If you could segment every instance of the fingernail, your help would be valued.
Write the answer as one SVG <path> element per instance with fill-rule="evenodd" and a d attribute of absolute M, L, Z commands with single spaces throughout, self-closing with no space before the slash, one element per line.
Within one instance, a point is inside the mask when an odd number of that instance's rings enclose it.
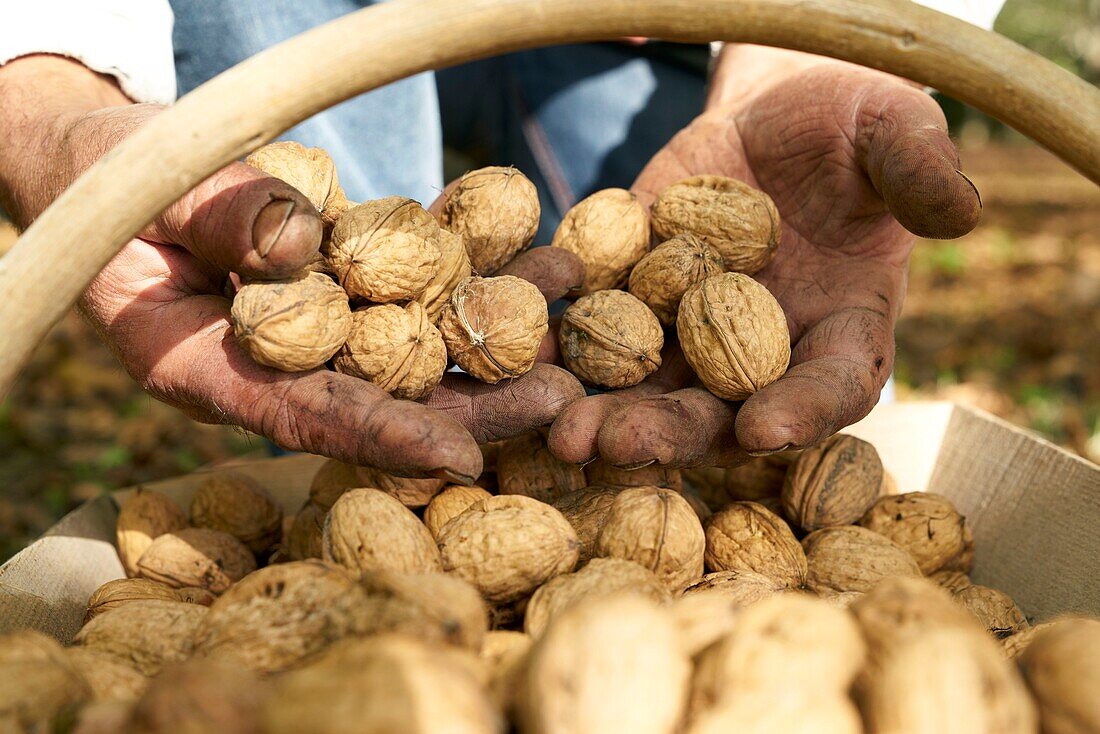
<path fill-rule="evenodd" d="M 789 443 L 779 448 L 770 450 L 752 451 L 746 452 L 750 456 L 757 458 L 763 457 L 791 450 L 794 448 L 794 444 Z"/>
<path fill-rule="evenodd" d="M 972 180 L 964 173 L 960 169 L 955 169 L 955 172 L 967 182 L 973 190 L 978 201 L 980 211 L 984 209 L 984 205 L 982 201 L 980 192 Z"/>
<path fill-rule="evenodd" d="M 444 479 L 453 484 L 457 484 L 466 486 L 470 486 L 474 484 L 476 477 L 461 474 L 448 469 L 438 469 L 432 472 L 432 477 L 439 479 Z"/>
<path fill-rule="evenodd" d="M 599 459 L 599 455 L 597 454 L 586 460 L 576 465 L 579 467 L 584 468 L 593 463 Z"/>
<path fill-rule="evenodd" d="M 657 463 L 657 459 L 653 459 L 647 461 L 623 465 L 615 465 L 617 469 L 620 469 L 626 471 L 632 471 L 647 467 Z"/>
<path fill-rule="evenodd" d="M 295 202 L 290 200 L 274 200 L 265 206 L 256 217 L 253 227 L 252 238 L 253 246 L 261 258 L 266 258 L 281 237 L 295 209 Z"/>

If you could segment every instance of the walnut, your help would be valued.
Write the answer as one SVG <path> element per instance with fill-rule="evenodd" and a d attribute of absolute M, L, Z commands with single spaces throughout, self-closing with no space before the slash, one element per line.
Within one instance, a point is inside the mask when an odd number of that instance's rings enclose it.
<path fill-rule="evenodd" d="M 751 571 L 772 579 L 785 586 L 795 588 L 803 586 L 807 578 L 807 560 L 802 548 L 787 524 L 779 517 L 760 504 L 752 502 L 734 502 L 709 518 L 706 527 L 706 566 L 713 571 Z"/>
<path fill-rule="evenodd" d="M 868 732 L 969 732 L 994 734 L 1024 734 L 1039 731 L 1036 711 L 1019 674 L 1001 654 L 995 642 L 975 629 L 950 627 L 928 629 L 901 643 L 883 660 L 880 669 L 861 684 L 859 693 Z"/>
<path fill-rule="evenodd" d="M 940 570 L 928 575 L 929 579 L 953 594 L 972 585 L 972 581 L 966 573 L 960 571 L 950 570 Z"/>
<path fill-rule="evenodd" d="M 494 495 L 477 486 L 452 485 L 445 488 L 429 502 L 423 513 L 423 521 L 434 537 L 438 538 L 440 531 L 450 520 L 459 515 L 475 503 Z"/>
<path fill-rule="evenodd" d="M 955 570 L 969 574 L 972 569 L 975 546 L 974 536 L 969 525 L 964 523 L 963 530 L 963 544 L 962 549 L 959 554 L 947 561 L 942 567 L 943 570 Z"/>
<path fill-rule="evenodd" d="M 447 352 L 441 334 L 431 322 L 422 306 L 414 301 L 402 306 L 390 304 L 374 306 L 357 310 L 352 315 L 352 325 L 346 342 L 333 358 L 333 365 L 338 372 L 353 375 L 371 382 L 398 398 L 416 400 L 431 393 L 439 384 L 447 367 Z"/>
<path fill-rule="evenodd" d="M 557 576 L 544 584 L 533 594 L 526 606 L 524 624 L 525 632 L 537 639 L 552 620 L 572 605 L 583 599 L 629 591 L 662 603 L 669 601 L 670 595 L 664 583 L 650 570 L 635 562 L 613 558 L 594 558 L 578 571 Z"/>
<path fill-rule="evenodd" d="M 1003 592 L 986 586 L 972 584 L 953 593 L 953 598 L 973 614 L 983 628 L 995 637 L 1001 639 L 1027 628 L 1029 625 L 1023 613 L 1009 596 Z"/>
<path fill-rule="evenodd" d="M 531 244 L 537 232 L 541 210 L 537 191 L 533 183 L 514 167 L 487 167 L 465 173 L 444 200 L 439 216 L 440 225 L 445 229 L 462 236 L 474 271 L 483 276 L 491 275 Z"/>
<path fill-rule="evenodd" d="M 585 265 L 585 277 L 581 292 L 585 295 L 601 290 L 625 287 L 630 271 L 649 249 L 650 237 L 649 222 L 646 210 L 631 192 L 617 187 L 598 191 L 574 205 L 564 216 L 550 244 L 575 253 Z"/>
<path fill-rule="evenodd" d="M 438 242 L 441 254 L 438 270 L 436 274 L 416 299 L 423 307 L 429 319 L 433 324 L 437 322 L 444 306 L 449 302 L 451 294 L 458 284 L 472 275 L 472 269 L 468 254 L 460 236 L 446 230 L 440 230 Z"/>
<path fill-rule="evenodd" d="M 201 622 L 195 636 L 195 654 L 217 658 L 259 673 L 271 673 L 287 670 L 356 629 L 356 620 L 366 596 L 356 582 L 341 569 L 315 560 L 284 563 L 267 567 L 249 575 L 219 598 Z"/>
<path fill-rule="evenodd" d="M 449 356 L 465 371 L 483 382 L 495 384 L 505 378 L 521 376 L 533 368 L 540 344 L 548 329 L 548 313 L 545 299 L 533 284 L 514 276 L 482 278 L 476 276 L 462 280 L 452 293 L 450 301 L 443 309 L 439 325 Z"/>
<path fill-rule="evenodd" d="M 313 662 L 279 677 L 265 709 L 263 731 L 267 734 L 296 734 L 307 731 L 316 734 L 342 734 L 349 731 L 372 732 L 401 732 L 405 734 L 435 734 L 439 732 L 489 733 L 503 730 L 499 715 L 460 654 L 401 634 L 384 634 L 349 640 L 331 647 Z"/>
<path fill-rule="evenodd" d="M 321 558 L 322 554 L 323 525 L 326 511 L 311 500 L 307 500 L 294 518 L 293 523 L 285 539 L 287 555 L 291 561 L 298 561 L 314 558 Z"/>
<path fill-rule="evenodd" d="M 346 340 L 352 323 L 347 293 L 329 278 L 319 273 L 309 272 L 297 278 L 280 281 L 252 282 L 241 287 L 234 297 L 231 313 L 235 335 L 243 348 L 257 363 L 288 372 L 305 371 L 319 367 L 335 354 Z"/>
<path fill-rule="evenodd" d="M 878 498 L 883 475 L 882 463 L 875 448 L 866 441 L 847 435 L 836 435 L 802 453 L 787 473 L 781 496 L 784 514 L 805 531 L 810 532 L 827 527 L 851 524 L 859 520 Z"/>
<path fill-rule="evenodd" d="M 682 476 L 685 483 L 685 489 L 692 491 L 700 497 L 712 511 L 721 510 L 731 500 L 724 487 L 725 468 L 719 467 L 700 467 L 685 467 L 682 471 Z"/>
<path fill-rule="evenodd" d="M 664 337 L 660 323 L 644 303 L 624 291 L 604 290 L 582 297 L 568 307 L 563 314 L 559 334 L 559 342 L 565 366 L 587 385 L 620 388 L 638 384 L 660 366 Z"/>
<path fill-rule="evenodd" d="M 324 522 L 322 548 L 324 560 L 342 565 L 353 572 L 384 570 L 411 573 L 426 573 L 440 570 L 440 556 L 430 532 L 412 512 L 393 497 L 378 489 L 363 488 L 346 491 L 333 505 Z"/>
<path fill-rule="evenodd" d="M 726 734 L 731 731 L 740 734 L 864 734 L 859 711 L 848 696 L 802 689 L 785 690 L 779 695 L 759 695 L 759 691 L 737 691 L 716 708 L 705 711 L 694 720 L 688 734 Z"/>
<path fill-rule="evenodd" d="M 418 298 L 437 274 L 441 257 L 438 226 L 432 217 L 415 201 L 397 195 L 363 203 L 350 209 L 342 215 L 333 230 L 330 240 L 322 244 L 322 254 L 340 284 L 351 297 L 378 303 L 387 303 Z"/>
<path fill-rule="evenodd" d="M 767 289 L 748 276 L 736 273 L 723 273 L 709 278 L 689 288 L 682 299 L 678 313 L 677 330 L 684 356 L 706 388 L 719 397 L 729 400 L 743 400 L 780 378 L 788 367 L 791 352 L 789 331 L 783 310 Z"/>
<path fill-rule="evenodd" d="M 489 691 L 499 709 L 511 714 L 515 705 L 516 694 L 521 682 L 532 640 L 530 636 L 521 632 L 506 630 L 493 630 L 486 634 L 480 653 L 480 658 L 489 669 Z"/>
<path fill-rule="evenodd" d="M 84 626 L 75 636 L 73 643 L 109 656 L 134 668 L 145 675 L 155 675 L 166 665 L 182 661 L 191 656 L 194 635 L 209 609 L 201 605 L 161 600 L 142 600 L 121 606 L 98 615 Z"/>
<path fill-rule="evenodd" d="M 622 488 L 636 486 L 653 486 L 681 491 L 683 484 L 681 474 L 678 469 L 657 464 L 652 464 L 636 469 L 625 469 L 617 467 L 600 458 L 584 466 L 584 474 L 590 486 L 605 486 Z"/>
<path fill-rule="evenodd" d="M 774 577 L 748 570 L 726 570 L 711 572 L 687 586 L 682 593 L 686 596 L 706 592 L 715 592 L 732 600 L 740 607 L 744 607 L 766 598 L 790 590 L 789 586 L 776 580 Z"/>
<path fill-rule="evenodd" d="M 139 575 L 177 588 L 198 587 L 220 594 L 256 568 L 256 560 L 251 551 L 237 538 L 224 532 L 203 528 L 187 528 L 159 536 L 140 558 L 137 564 Z"/>
<path fill-rule="evenodd" d="M 62 731 L 64 722 L 70 719 L 79 707 L 92 697 L 93 692 L 55 639 L 35 631 L 27 629 L 0 635 L 0 728 L 9 733 Z"/>
<path fill-rule="evenodd" d="M 384 632 L 400 632 L 420 639 L 479 651 L 488 628 L 489 616 L 485 603 L 475 588 L 460 578 L 438 573 L 415 575 L 377 571 L 364 573 L 359 581 L 367 596 L 357 609 L 357 634 L 376 634 Z"/>
<path fill-rule="evenodd" d="M 520 731 L 529 732 L 559 732 L 566 721 L 569 732 L 630 732 L 634 734 L 658 734 L 675 731 L 682 716 L 691 670 L 689 659 L 681 646 L 675 622 L 670 611 L 651 600 L 635 594 L 621 592 L 615 595 L 581 600 L 555 617 L 531 650 L 518 701 Z"/>
<path fill-rule="evenodd" d="M 760 501 L 765 498 L 779 497 L 788 471 L 794 460 L 790 453 L 781 453 L 754 459 L 740 466 L 727 469 L 724 476 L 724 487 L 729 497 L 734 500 Z"/>
<path fill-rule="evenodd" d="M 1073 618 L 1067 616 L 1033 626 L 1026 627 L 1000 640 L 1002 651 L 1009 660 L 1017 660 L 1021 654 L 1031 643 L 1039 632 L 1048 628 L 1064 619 Z"/>
<path fill-rule="evenodd" d="M 132 710 L 126 734 L 196 734 L 211 732 L 222 734 L 256 734 L 259 730 L 259 720 L 268 691 L 255 676 L 238 666 L 212 659 L 195 659 L 166 669 L 151 682 L 148 689 Z"/>
<path fill-rule="evenodd" d="M 564 495 L 554 502 L 553 506 L 561 512 L 576 532 L 580 546 L 580 563 L 587 563 L 596 553 L 596 542 L 611 505 L 621 489 L 612 487 L 591 487 L 574 491 Z"/>
<path fill-rule="evenodd" d="M 90 686 L 93 701 L 104 701 L 132 702 L 142 695 L 149 683 L 149 679 L 137 670 L 109 655 L 80 646 L 65 649 L 64 654 L 69 664 Z"/>
<path fill-rule="evenodd" d="M 472 583 L 491 604 L 503 604 L 521 599 L 554 576 L 571 571 L 577 563 L 580 548 L 576 533 L 562 514 L 550 506 L 521 495 L 491 497 L 474 504 L 443 527 L 438 538 L 444 569 Z"/>
<path fill-rule="evenodd" d="M 323 512 L 327 512 L 333 504 L 346 490 L 354 488 L 374 488 L 389 494 L 408 507 L 421 507 L 427 504 L 443 486 L 445 480 L 430 478 L 409 478 L 392 475 L 374 467 L 360 467 L 329 459 L 321 466 L 310 485 L 310 498 Z"/>
<path fill-rule="evenodd" d="M 169 532 L 182 529 L 188 526 L 188 521 L 183 511 L 177 503 L 166 495 L 155 491 L 138 488 L 122 503 L 116 523 L 116 538 L 120 560 L 127 575 L 132 577 L 137 575 L 137 561 L 157 537 Z"/>
<path fill-rule="evenodd" d="M 899 495 L 885 496 L 876 501 L 860 520 L 859 524 L 895 541 L 913 556 L 924 574 L 930 574 L 964 551 L 964 530 L 965 520 L 945 496 L 921 492 L 913 492 Z"/>
<path fill-rule="evenodd" d="M 611 504 L 596 540 L 595 555 L 634 561 L 653 571 L 671 590 L 678 591 L 702 574 L 705 541 L 702 527 L 695 512 L 679 493 L 655 487 L 633 487 L 621 491 Z"/>
<path fill-rule="evenodd" d="M 859 526 L 842 526 L 821 529 L 809 534 L 802 542 L 808 564 L 807 586 L 818 594 L 830 590 L 838 592 L 849 591 L 868 591 L 880 580 L 893 576 L 921 576 L 919 567 L 909 553 L 889 539 Z"/>
<path fill-rule="evenodd" d="M 245 159 L 245 163 L 287 183 L 306 196 L 321 215 L 325 223 L 331 226 L 347 208 L 348 202 L 344 191 L 339 183 L 334 163 L 328 153 L 320 148 L 308 148 L 299 143 L 290 141 L 280 141 L 260 147 Z"/>
<path fill-rule="evenodd" d="M 1087 618 L 1072 617 L 1057 620 L 1038 633 L 1019 656 L 1020 667 L 1039 709 L 1042 732 L 1052 734 L 1078 734 L 1100 731 L 1100 710 L 1096 693 L 1100 688 L 1100 620 Z"/>
<path fill-rule="evenodd" d="M 531 431 L 508 441 L 501 449 L 497 463 L 498 488 L 500 495 L 521 494 L 550 504 L 564 494 L 585 487 L 586 483 L 584 471 L 576 465 L 557 459 L 547 447 L 545 435 L 538 431 Z"/>
<path fill-rule="evenodd" d="M 774 256 L 780 244 L 781 228 L 778 212 L 771 198 L 763 192 L 735 179 L 718 176 L 703 175 L 685 179 L 665 189 L 651 207 L 652 226 L 656 235 L 663 240 L 682 234 L 696 234 L 722 255 L 727 270 L 752 274 L 763 268 Z"/>
<path fill-rule="evenodd" d="M 154 599 L 161 600 L 190 602 L 191 598 L 184 598 L 184 592 L 190 593 L 192 589 L 178 589 L 159 582 L 143 578 L 126 578 L 109 581 L 97 588 L 88 599 L 84 622 L 86 623 L 99 614 L 135 601 Z M 211 595 L 208 600 L 204 598 L 200 603 L 207 605 L 214 599 Z"/>
<path fill-rule="evenodd" d="M 690 488 L 686 488 L 681 493 L 685 500 L 689 503 L 699 519 L 701 523 L 704 523 L 714 514 L 707 504 L 695 491 Z"/>
<path fill-rule="evenodd" d="M 262 554 L 280 541 L 283 513 L 270 494 L 259 482 L 245 475 L 234 472 L 220 472 L 210 476 L 201 483 L 193 496 L 190 509 L 192 524 L 196 527 L 207 528 L 228 533 L 238 538 L 255 554 Z"/>
<path fill-rule="evenodd" d="M 710 277 L 726 271 L 721 254 L 700 238 L 689 234 L 681 234 L 663 242 L 641 259 L 630 274 L 628 291 L 644 302 L 654 313 L 663 325 L 670 326 L 676 322 L 679 305 L 688 288 Z"/>

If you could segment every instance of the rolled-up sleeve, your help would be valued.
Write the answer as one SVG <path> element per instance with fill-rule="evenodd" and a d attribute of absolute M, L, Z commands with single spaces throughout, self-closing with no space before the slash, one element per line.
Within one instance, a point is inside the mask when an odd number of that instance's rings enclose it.
<path fill-rule="evenodd" d="M 33 2 L 4 2 L 0 21 L 0 65 L 27 54 L 47 53 L 65 56 L 77 60 L 92 70 L 115 77 L 126 94 L 137 102 L 171 103 L 177 94 L 172 44 L 173 15 L 168 0 L 33 0 Z"/>

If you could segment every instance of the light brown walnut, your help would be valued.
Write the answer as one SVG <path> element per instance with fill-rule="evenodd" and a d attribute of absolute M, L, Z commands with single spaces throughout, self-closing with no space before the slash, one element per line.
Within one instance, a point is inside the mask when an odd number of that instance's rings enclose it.
<path fill-rule="evenodd" d="M 644 303 L 627 292 L 616 290 L 603 290 L 581 297 L 564 311 L 559 333 L 559 343 L 565 366 L 587 385 L 621 389 L 637 384 L 660 367 L 664 335 L 659 321 Z"/>
<path fill-rule="evenodd" d="M 450 191 L 440 210 L 439 221 L 442 227 L 462 237 L 474 272 L 483 276 L 491 275 L 531 244 L 538 229 L 541 210 L 538 193 L 533 183 L 514 167 L 487 167 L 465 173 Z"/>
<path fill-rule="evenodd" d="M 663 242 L 642 258 L 630 273 L 628 291 L 644 302 L 655 314 L 664 326 L 670 326 L 676 322 L 679 305 L 687 289 L 710 277 L 726 271 L 721 254 L 701 238 L 688 234 L 681 234 Z"/>
<path fill-rule="evenodd" d="M 630 271 L 649 249 L 650 237 L 649 219 L 646 211 L 633 193 L 621 188 L 611 188 L 598 191 L 574 205 L 564 216 L 550 244 L 575 253 L 585 265 L 585 276 L 581 292 L 585 295 L 601 290 L 625 287 Z"/>

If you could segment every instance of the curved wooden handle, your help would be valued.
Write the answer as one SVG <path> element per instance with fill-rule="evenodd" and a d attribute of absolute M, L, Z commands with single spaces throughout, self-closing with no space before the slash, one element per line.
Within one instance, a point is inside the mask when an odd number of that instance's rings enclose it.
<path fill-rule="evenodd" d="M 1007 39 L 905 0 L 449 0 L 394 0 L 349 15 L 266 50 L 204 84 L 142 128 L 86 172 L 27 230 L 0 264 L 0 321 L 4 333 L 0 350 L 0 396 L 4 395 L 39 341 L 119 249 L 163 209 L 209 175 L 314 114 L 352 96 L 416 73 L 525 48 L 633 36 L 699 43 L 718 39 L 785 47 L 834 57 L 894 73 L 934 87 L 991 114 L 1039 142 L 1094 180 L 1100 183 L 1100 91 Z"/>

